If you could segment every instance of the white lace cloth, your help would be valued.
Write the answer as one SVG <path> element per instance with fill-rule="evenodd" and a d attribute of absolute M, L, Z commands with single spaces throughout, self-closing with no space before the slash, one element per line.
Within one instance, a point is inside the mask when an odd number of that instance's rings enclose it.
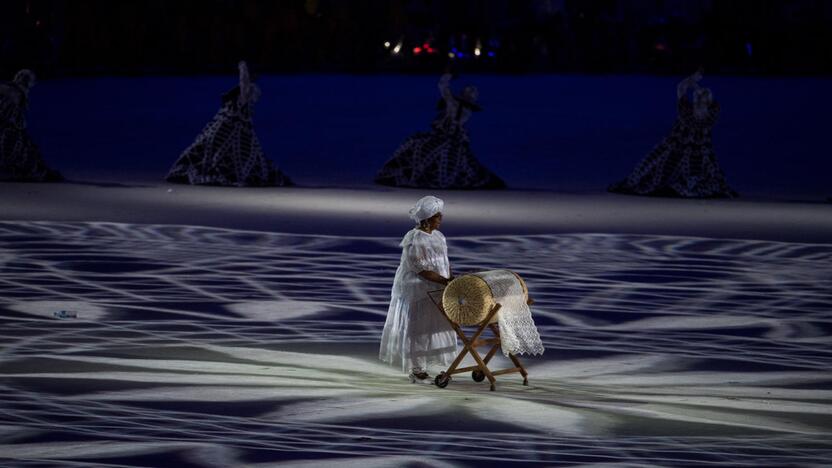
<path fill-rule="evenodd" d="M 495 301 L 502 305 L 498 313 L 498 319 L 501 341 L 501 347 L 504 355 L 515 354 L 527 354 L 536 355 L 543 354 L 544 348 L 538 331 L 533 320 L 522 285 L 515 274 L 507 270 L 493 270 L 476 274 L 485 281 L 491 289 Z"/>

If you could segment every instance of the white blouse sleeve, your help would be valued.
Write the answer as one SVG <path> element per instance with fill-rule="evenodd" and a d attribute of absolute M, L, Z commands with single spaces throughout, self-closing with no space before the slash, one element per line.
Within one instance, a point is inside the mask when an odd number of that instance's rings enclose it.
<path fill-rule="evenodd" d="M 404 248 L 406 248 L 407 263 L 411 270 L 417 273 L 424 271 L 429 271 L 440 272 L 445 254 L 442 250 L 443 243 L 437 237 L 436 242 L 432 242 L 430 235 L 417 233 L 410 244 Z"/>

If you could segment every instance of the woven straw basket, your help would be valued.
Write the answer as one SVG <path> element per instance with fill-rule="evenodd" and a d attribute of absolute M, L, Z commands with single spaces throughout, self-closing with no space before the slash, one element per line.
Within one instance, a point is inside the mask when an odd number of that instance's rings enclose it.
<path fill-rule="evenodd" d="M 490 277 L 499 276 L 506 277 L 513 275 L 521 283 L 526 300 L 528 300 L 528 290 L 526 284 L 520 276 L 509 270 L 493 270 L 484 272 L 469 274 L 458 277 L 451 281 L 444 290 L 442 301 L 443 307 L 448 318 L 459 325 L 470 326 L 482 323 L 486 318 L 492 307 L 498 302 L 500 298 L 495 297 L 490 286 L 482 276 Z M 497 321 L 497 314 L 495 314 L 489 322 L 493 323 Z"/>

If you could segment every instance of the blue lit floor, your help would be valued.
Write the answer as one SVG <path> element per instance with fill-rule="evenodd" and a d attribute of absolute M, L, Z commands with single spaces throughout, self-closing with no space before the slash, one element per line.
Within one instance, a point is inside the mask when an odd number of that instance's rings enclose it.
<path fill-rule="evenodd" d="M 398 252 L 397 237 L 268 233 L 219 228 L 154 224 L 8 221 L 0 223 L 0 454 L 4 466 L 131 466 L 267 466 L 286 461 L 301 465 L 385 466 L 422 462 L 423 466 L 483 466 L 621 463 L 679 465 L 698 462 L 755 466 L 822 464 L 832 458 L 832 346 L 832 245 L 655 234 L 502 234 L 449 236 L 450 259 L 456 271 L 511 267 L 525 277 L 536 303 L 532 310 L 547 350 L 542 357 L 524 359 L 530 371 L 530 387 L 511 375 L 499 378 L 496 393 L 460 374 L 444 389 L 413 383 L 375 358 Z M 51 316 L 55 310 L 73 310 L 79 317 L 59 320 Z"/>

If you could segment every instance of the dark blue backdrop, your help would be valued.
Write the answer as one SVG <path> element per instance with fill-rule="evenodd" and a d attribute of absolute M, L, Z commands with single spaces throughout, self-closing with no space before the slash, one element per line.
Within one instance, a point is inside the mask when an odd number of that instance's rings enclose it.
<path fill-rule="evenodd" d="M 484 112 L 475 115 L 468 126 L 477 157 L 506 179 L 513 188 L 542 188 L 556 190 L 599 190 L 622 176 L 669 131 L 675 115 L 675 88 L 678 78 L 628 75 L 543 75 L 511 76 L 463 76 L 455 86 L 471 83 L 478 85 Z M 111 174 L 118 177 L 162 178 L 170 165 L 218 109 L 220 94 L 235 84 L 236 77 L 230 76 L 66 79 L 42 82 L 31 91 L 30 131 L 43 150 L 46 160 L 72 177 Z M 375 171 L 409 133 L 428 128 L 438 96 L 435 76 L 288 75 L 260 77 L 263 98 L 256 107 L 255 125 L 266 153 L 302 185 L 369 184 Z M 745 194 L 773 194 L 787 197 L 832 195 L 828 142 L 828 111 L 832 105 L 831 80 L 814 78 L 705 77 L 703 84 L 712 88 L 724 111 L 715 130 L 715 148 L 731 184 Z"/>

